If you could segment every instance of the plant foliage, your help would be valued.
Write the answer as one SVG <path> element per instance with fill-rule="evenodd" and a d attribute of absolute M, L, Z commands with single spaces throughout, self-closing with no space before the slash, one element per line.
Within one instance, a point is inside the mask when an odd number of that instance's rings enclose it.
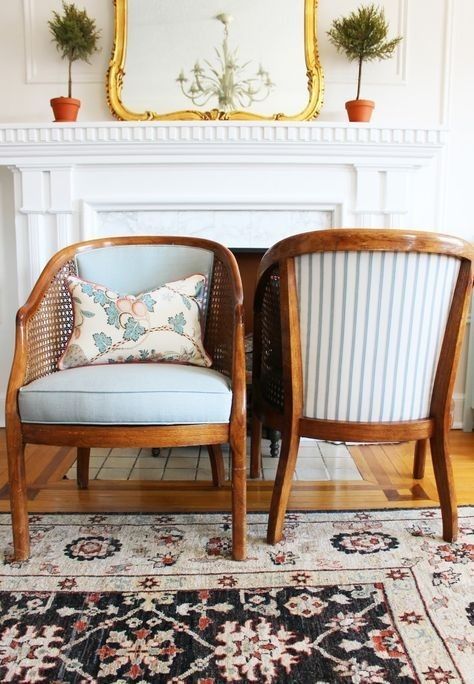
<path fill-rule="evenodd" d="M 360 91 L 362 65 L 364 61 L 382 60 L 390 58 L 402 38 L 401 36 L 387 41 L 389 27 L 385 17 L 384 10 L 374 4 L 366 6 L 361 6 L 347 16 L 333 20 L 331 28 L 327 33 L 330 41 L 339 51 L 344 53 L 350 61 L 358 60 L 359 65 L 358 82 L 356 99 L 359 99 Z"/>
<path fill-rule="evenodd" d="M 53 11 L 53 18 L 48 23 L 52 38 L 62 58 L 68 60 L 68 97 L 71 97 L 72 87 L 71 68 L 73 62 L 80 60 L 89 63 L 89 59 L 92 54 L 99 51 L 97 44 L 101 33 L 96 27 L 95 20 L 89 18 L 85 10 L 79 10 L 74 3 L 63 2 L 63 14 Z"/>

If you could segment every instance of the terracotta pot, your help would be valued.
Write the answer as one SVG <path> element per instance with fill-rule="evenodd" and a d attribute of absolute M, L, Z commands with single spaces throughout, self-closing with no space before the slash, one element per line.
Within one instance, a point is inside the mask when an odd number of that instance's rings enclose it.
<path fill-rule="evenodd" d="M 76 121 L 79 108 L 81 103 L 79 99 L 64 97 L 50 99 L 51 108 L 52 107 L 56 122 L 67 122 Z"/>
<path fill-rule="evenodd" d="M 361 99 L 355 99 L 357 100 L 347 101 L 345 105 L 348 115 L 349 121 L 354 122 L 369 122 L 375 105 L 374 101 Z"/>

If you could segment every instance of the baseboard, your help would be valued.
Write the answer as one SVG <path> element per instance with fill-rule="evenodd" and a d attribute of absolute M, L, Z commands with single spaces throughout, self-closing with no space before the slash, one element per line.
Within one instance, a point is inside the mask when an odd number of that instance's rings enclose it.
<path fill-rule="evenodd" d="M 464 408 L 465 394 L 458 393 L 453 395 L 454 412 L 453 413 L 453 429 L 462 429 L 464 420 Z"/>

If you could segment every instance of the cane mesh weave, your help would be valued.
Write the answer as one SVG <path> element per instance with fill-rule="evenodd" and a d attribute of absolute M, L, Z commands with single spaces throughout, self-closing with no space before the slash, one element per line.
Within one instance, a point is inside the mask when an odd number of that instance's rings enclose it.
<path fill-rule="evenodd" d="M 56 274 L 45 292 L 41 302 L 35 312 L 29 319 L 26 326 L 27 352 L 27 364 L 25 380 L 25 384 L 54 372 L 58 370 L 57 363 L 64 350 L 72 332 L 73 322 L 73 315 L 70 294 L 66 284 L 66 278 L 70 275 L 76 275 L 75 261 L 71 260 L 64 264 Z"/>
<path fill-rule="evenodd" d="M 280 278 L 278 266 L 274 266 L 266 275 L 261 304 L 261 354 L 260 385 L 262 398 L 276 409 L 283 411 L 284 401 L 284 395 L 282 371 L 281 317 L 280 312 Z"/>
<path fill-rule="evenodd" d="M 212 360 L 212 368 L 228 376 L 232 374 L 234 315 L 233 287 L 231 277 L 226 266 L 215 254 L 214 265 L 210 288 L 204 344 L 205 348 Z"/>

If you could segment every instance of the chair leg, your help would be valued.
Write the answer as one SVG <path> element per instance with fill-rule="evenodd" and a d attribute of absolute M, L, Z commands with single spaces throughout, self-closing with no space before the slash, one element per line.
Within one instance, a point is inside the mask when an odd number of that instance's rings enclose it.
<path fill-rule="evenodd" d="M 225 479 L 225 471 L 223 458 L 221 446 L 216 444 L 207 445 L 211 466 L 212 474 L 212 478 L 214 486 L 219 487 L 223 486 Z"/>
<path fill-rule="evenodd" d="M 425 469 L 426 456 L 428 444 L 428 439 L 418 440 L 415 444 L 414 458 L 413 479 L 421 479 L 424 477 Z"/>
<path fill-rule="evenodd" d="M 87 489 L 89 484 L 89 472 L 90 452 L 90 448 L 77 447 L 77 485 L 79 489 Z"/>
<path fill-rule="evenodd" d="M 300 439 L 296 426 L 293 430 L 286 430 L 283 432 L 280 450 L 280 455 L 271 502 L 267 532 L 267 543 L 274 544 L 282 539 L 284 520 L 292 484 L 292 480 L 295 469 Z"/>
<path fill-rule="evenodd" d="M 272 458 L 278 458 L 279 454 L 280 442 L 280 434 L 277 430 L 271 429 L 269 430 L 270 448 L 270 454 Z"/>
<path fill-rule="evenodd" d="M 254 479 L 260 477 L 262 468 L 261 451 L 262 427 L 262 422 L 257 416 L 253 415 L 252 417 L 251 434 L 251 444 L 250 467 L 250 477 Z"/>
<path fill-rule="evenodd" d="M 7 448 L 12 526 L 14 551 L 13 560 L 18 561 L 27 560 L 30 554 L 29 522 L 28 518 L 27 501 L 27 495 L 25 471 L 25 458 L 24 456 L 25 446 L 22 440 L 20 432 L 7 428 Z"/>
<path fill-rule="evenodd" d="M 448 542 L 455 542 L 458 532 L 458 515 L 451 461 L 446 435 L 444 431 L 436 429 L 434 434 L 430 440 L 432 459 L 438 494 L 441 508 L 443 528 L 443 539 Z"/>
<path fill-rule="evenodd" d="M 230 443 L 231 464 L 232 472 L 232 554 L 234 560 L 245 560 L 247 552 L 247 533 L 246 514 L 247 510 L 246 497 L 247 488 L 246 467 L 246 434 L 245 425 L 242 429 L 231 430 Z"/>

